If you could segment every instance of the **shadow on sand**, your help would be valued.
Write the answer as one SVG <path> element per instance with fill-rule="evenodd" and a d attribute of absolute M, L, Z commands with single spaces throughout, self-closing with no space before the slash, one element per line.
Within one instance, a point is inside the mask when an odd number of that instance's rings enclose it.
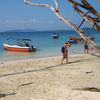
<path fill-rule="evenodd" d="M 20 72 L 12 73 L 1 75 L 0 76 L 0 77 L 4 77 L 16 75 L 21 74 L 29 73 L 33 72 L 44 71 L 54 68 L 60 67 L 65 65 L 69 65 L 75 63 L 79 63 L 81 61 L 74 61 L 72 62 L 61 64 L 56 65 L 52 66 L 44 67 L 31 70 Z"/>
<path fill-rule="evenodd" d="M 12 95 L 16 95 L 16 93 L 10 93 L 6 94 L 4 93 L 0 93 L 0 98 L 1 98 Z"/>
<path fill-rule="evenodd" d="M 100 92 L 100 89 L 99 88 L 91 87 L 87 87 L 83 88 L 76 88 L 72 90 L 74 90 L 87 91 L 96 92 Z"/>
<path fill-rule="evenodd" d="M 100 58 L 100 54 L 90 54 L 93 56 Z"/>

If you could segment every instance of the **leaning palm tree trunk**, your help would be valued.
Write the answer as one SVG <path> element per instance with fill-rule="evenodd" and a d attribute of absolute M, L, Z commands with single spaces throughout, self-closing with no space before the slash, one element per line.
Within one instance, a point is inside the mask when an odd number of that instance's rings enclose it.
<path fill-rule="evenodd" d="M 61 20 L 74 29 L 83 39 L 89 43 L 96 49 L 98 48 L 96 47 L 98 47 L 96 43 L 89 38 L 84 32 L 83 30 L 82 30 L 74 24 L 71 22 L 66 18 L 59 13 L 59 6 L 57 0 L 53 0 L 55 5 L 55 7 L 51 6 L 53 5 L 48 4 L 34 3 L 30 0 L 25 0 L 23 1 L 27 4 L 33 5 L 31 6 L 45 7 L 46 7 L 52 10 L 55 15 Z M 68 1 L 72 1 L 74 0 L 70 0 Z"/>

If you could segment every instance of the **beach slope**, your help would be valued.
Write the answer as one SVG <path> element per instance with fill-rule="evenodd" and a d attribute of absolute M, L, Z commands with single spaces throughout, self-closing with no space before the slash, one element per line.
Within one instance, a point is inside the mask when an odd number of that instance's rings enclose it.
<path fill-rule="evenodd" d="M 0 100 L 100 100 L 100 57 L 87 54 L 77 54 L 75 55 L 71 55 L 69 58 L 69 62 L 67 65 L 66 63 L 62 65 L 60 64 L 61 62 L 61 56 L 50 57 L 33 59 L 22 60 L 10 61 L 5 62 L 3 61 L 0 62 Z"/>

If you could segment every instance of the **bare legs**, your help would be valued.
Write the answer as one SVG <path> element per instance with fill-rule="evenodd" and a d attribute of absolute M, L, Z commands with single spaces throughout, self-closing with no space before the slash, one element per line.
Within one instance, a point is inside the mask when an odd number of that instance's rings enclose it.
<path fill-rule="evenodd" d="M 62 65 L 64 61 L 64 59 L 66 59 L 66 63 L 68 63 L 68 53 L 64 53 L 66 54 L 63 54 L 63 57 L 61 63 Z"/>
<path fill-rule="evenodd" d="M 87 54 L 89 50 L 87 49 L 84 50 L 85 54 Z"/>

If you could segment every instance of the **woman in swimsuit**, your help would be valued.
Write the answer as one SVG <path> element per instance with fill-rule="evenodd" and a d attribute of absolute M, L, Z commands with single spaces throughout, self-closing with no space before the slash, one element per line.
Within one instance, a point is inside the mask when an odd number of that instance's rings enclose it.
<path fill-rule="evenodd" d="M 62 65 L 65 58 L 66 59 L 66 63 L 68 63 L 68 47 L 71 45 L 67 42 L 65 42 L 61 49 L 62 55 L 63 53 L 63 57 L 61 63 Z"/>

